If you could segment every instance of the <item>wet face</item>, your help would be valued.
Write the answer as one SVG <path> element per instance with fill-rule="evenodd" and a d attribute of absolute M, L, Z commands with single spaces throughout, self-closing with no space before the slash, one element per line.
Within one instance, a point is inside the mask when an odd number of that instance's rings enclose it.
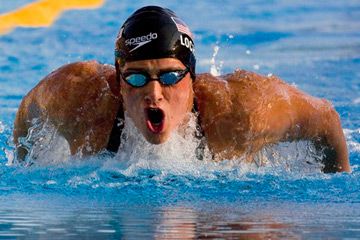
<path fill-rule="evenodd" d="M 155 80 L 148 82 L 145 86 L 136 88 L 131 86 L 121 78 L 121 93 L 125 110 L 136 126 L 150 143 L 157 144 L 163 143 L 169 138 L 170 134 L 186 124 L 193 105 L 193 97 L 192 80 L 188 72 L 184 78 L 175 84 L 168 86 L 162 85 L 159 81 Z M 120 68 L 122 74 L 142 72 L 147 74 L 153 79 L 158 79 L 159 73 L 182 70 L 186 68 L 179 60 L 172 58 L 165 58 L 161 59 L 157 59 L 128 62 Z"/>

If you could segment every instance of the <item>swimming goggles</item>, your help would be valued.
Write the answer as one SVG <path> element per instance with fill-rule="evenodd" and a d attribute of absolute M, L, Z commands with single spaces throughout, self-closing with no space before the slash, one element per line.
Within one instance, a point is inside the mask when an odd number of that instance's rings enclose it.
<path fill-rule="evenodd" d="M 188 68 L 187 68 L 183 70 L 169 71 L 162 72 L 161 71 L 157 78 L 153 78 L 146 72 L 134 72 L 120 73 L 120 74 L 123 80 L 131 86 L 136 88 L 145 86 L 148 82 L 155 80 L 157 80 L 163 85 L 168 86 L 173 85 L 177 83 L 184 78 L 187 73 L 189 72 Z"/>

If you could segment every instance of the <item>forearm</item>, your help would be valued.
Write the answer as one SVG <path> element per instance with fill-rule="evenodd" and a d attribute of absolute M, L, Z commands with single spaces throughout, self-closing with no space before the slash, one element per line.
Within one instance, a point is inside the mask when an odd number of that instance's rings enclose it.
<path fill-rule="evenodd" d="M 336 111 L 332 107 L 331 110 L 326 112 L 323 120 L 324 124 L 320 124 L 321 133 L 318 139 L 323 148 L 324 152 L 324 160 L 323 158 L 324 166 L 324 172 L 351 172 L 349 161 L 348 151 L 344 134 L 341 125 L 340 119 Z"/>
<path fill-rule="evenodd" d="M 341 127 L 339 123 L 338 125 L 333 125 L 333 129 L 329 129 L 326 133 L 323 138 L 324 144 L 326 147 L 324 152 L 325 156 L 324 163 L 325 164 L 324 168 L 324 172 L 350 172 L 351 170 L 349 160 L 348 152 L 344 135 Z"/>

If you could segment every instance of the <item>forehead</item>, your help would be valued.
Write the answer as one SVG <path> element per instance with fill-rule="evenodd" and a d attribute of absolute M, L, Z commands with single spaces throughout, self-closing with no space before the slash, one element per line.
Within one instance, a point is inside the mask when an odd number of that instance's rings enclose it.
<path fill-rule="evenodd" d="M 174 58 L 162 58 L 160 59 L 140 60 L 136 61 L 126 62 L 122 68 L 123 71 L 126 71 L 128 69 L 133 69 L 150 70 L 148 71 L 155 70 L 163 70 L 161 69 L 168 70 L 175 70 L 184 69 L 185 67 L 183 63 L 179 60 Z"/>

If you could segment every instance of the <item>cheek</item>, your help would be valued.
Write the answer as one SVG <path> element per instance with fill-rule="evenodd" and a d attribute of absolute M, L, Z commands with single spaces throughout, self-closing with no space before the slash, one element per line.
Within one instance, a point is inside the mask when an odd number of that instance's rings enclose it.
<path fill-rule="evenodd" d="M 171 93 L 169 93 L 169 96 L 171 96 L 169 101 L 170 103 L 173 107 L 174 112 L 180 113 L 190 110 L 188 109 L 193 101 L 193 97 L 191 85 L 191 84 L 186 83 L 188 84 L 180 84 L 176 86 L 177 87 L 171 89 Z"/>
<path fill-rule="evenodd" d="M 131 88 L 130 88 L 127 86 L 122 86 L 121 94 L 123 101 L 125 110 L 129 112 L 132 112 L 139 108 L 137 106 L 140 98 L 140 94 L 137 91 L 137 89 Z"/>

